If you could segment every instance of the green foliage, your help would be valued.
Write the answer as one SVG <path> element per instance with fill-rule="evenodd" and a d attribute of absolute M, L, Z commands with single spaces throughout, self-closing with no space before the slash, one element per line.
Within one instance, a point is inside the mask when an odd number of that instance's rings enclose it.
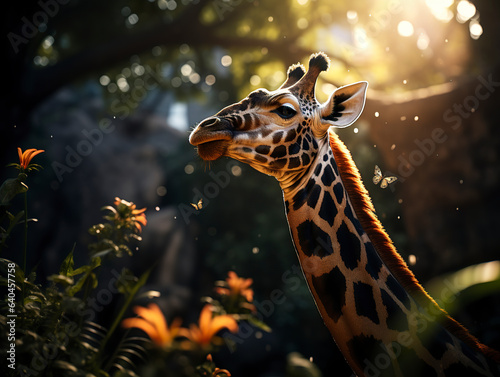
<path fill-rule="evenodd" d="M 287 377 L 322 377 L 322 373 L 315 364 L 305 358 L 300 354 L 296 352 L 293 352 L 287 355 Z"/>
<path fill-rule="evenodd" d="M 253 303 L 253 290 L 248 287 L 253 283 L 252 279 L 247 279 L 239 278 L 233 271 L 229 271 L 229 277 L 224 281 L 215 281 L 215 290 L 217 294 L 217 299 L 210 297 L 205 297 L 203 300 L 213 306 L 213 312 L 219 315 L 230 314 L 239 321 L 245 320 L 257 328 L 267 332 L 271 332 L 271 328 L 256 316 L 257 310 Z"/>
<path fill-rule="evenodd" d="M 19 177 L 6 179 L 0 187 L 0 206 L 5 206 L 9 205 L 12 199 L 19 194 L 27 191 L 28 189 L 22 178 L 18 176 Z"/>
<path fill-rule="evenodd" d="M 50 275 L 47 287 L 36 283 L 36 273 L 26 274 L 25 268 L 7 259 L 0 258 L 0 287 L 5 288 L 5 295 L 0 303 L 0 330 L 3 356 L 10 359 L 3 375 L 10 376 L 111 376 L 113 371 L 109 365 L 120 365 L 106 359 L 105 349 L 107 342 L 113 334 L 137 292 L 145 283 L 150 271 L 137 278 L 124 268 L 117 280 L 116 290 L 125 296 L 125 303 L 109 330 L 92 321 L 96 314 L 90 299 L 98 287 L 98 270 L 101 265 L 101 256 L 121 256 L 122 249 L 131 254 L 128 244 L 131 240 L 140 240 L 138 234 L 146 223 L 144 210 L 137 210 L 134 204 L 116 198 L 114 207 L 106 207 L 111 214 L 103 216 L 107 223 L 94 225 L 90 230 L 103 229 L 102 233 L 94 231 L 99 241 L 90 245 L 91 257 L 89 263 L 76 267 L 72 249 L 62 263 L 57 274 Z M 13 228 L 24 220 L 24 240 L 25 250 L 23 264 L 26 265 L 27 225 L 26 207 L 27 173 L 38 170 L 40 166 L 30 163 L 32 157 L 43 152 L 32 148 L 23 153 L 19 148 L 20 164 L 9 164 L 20 170 L 18 177 L 7 179 L 0 188 L 1 222 L 8 218 L 8 226 L 0 228 L 2 247 Z M 141 342 L 131 346 L 124 344 L 116 350 L 115 356 L 122 359 L 143 349 Z M 14 216 L 7 209 L 17 194 L 25 194 L 25 209 Z M 110 254 L 102 245 L 112 245 Z"/>
<path fill-rule="evenodd" d="M 131 255 L 133 254 L 128 244 L 133 240 L 140 241 L 141 237 L 137 234 L 141 231 L 141 224 L 145 225 L 147 223 L 143 213 L 145 209 L 137 210 L 134 204 L 115 197 L 115 207 L 111 206 L 106 206 L 101 209 L 108 211 L 104 218 L 108 223 L 94 225 L 89 229 L 89 233 L 97 238 L 98 241 L 89 245 L 90 254 L 94 257 L 105 257 L 111 254 L 116 257 L 120 257 L 126 254 Z"/>
<path fill-rule="evenodd" d="M 25 211 L 20 211 L 16 214 L 13 214 L 7 210 L 12 200 L 18 195 L 27 192 L 28 188 L 24 182 L 27 174 L 21 173 L 15 178 L 9 178 L 4 181 L 0 187 L 0 252 L 6 245 L 7 239 L 16 225 L 20 224 L 25 216 Z"/>
<path fill-rule="evenodd" d="M 224 340 L 214 335 L 224 328 L 234 332 L 238 329 L 237 321 L 246 321 L 266 331 L 271 329 L 254 316 L 252 280 L 239 278 L 232 271 L 226 282 L 218 282 L 219 299 L 205 298 L 207 303 L 200 316 L 199 325 L 181 329 L 179 321 L 174 321 L 169 328 L 165 319 L 159 317 L 160 309 L 133 308 L 140 318 L 129 318 L 127 328 L 135 327 L 146 332 L 152 339 L 124 334 L 116 347 L 111 345 L 111 339 L 118 337 L 117 330 L 134 300 L 150 275 L 151 268 L 138 277 L 125 267 L 118 272 L 115 284 L 106 288 L 99 285 L 99 274 L 104 258 L 110 262 L 126 253 L 132 255 L 130 243 L 142 240 L 139 234 L 147 221 L 143 209 L 137 209 L 133 203 L 115 197 L 114 206 L 105 206 L 104 222 L 91 227 L 89 231 L 97 240 L 89 245 L 89 262 L 82 265 L 75 265 L 74 247 L 62 262 L 57 272 L 48 277 L 48 283 L 43 285 L 36 282 L 36 272 L 26 275 L 24 267 L 0 257 L 0 286 L 7 292 L 0 303 L 0 337 L 2 356 L 9 360 L 3 375 L 8 376 L 84 376 L 88 377 L 149 376 L 194 377 L 204 376 L 221 377 L 230 376 L 230 372 L 216 367 L 209 353 L 217 350 Z M 26 196 L 24 202 L 26 209 L 14 217 L 6 209 L 15 195 L 27 193 L 25 168 L 17 179 L 10 179 L 2 185 L 3 208 L 10 222 L 6 229 L 2 228 L 3 241 L 15 225 L 25 220 L 24 244 L 27 245 Z M 103 293 L 110 295 L 120 294 L 123 298 L 122 304 L 108 329 L 93 320 L 96 316 L 95 301 Z M 146 292 L 141 296 L 150 297 L 157 296 L 157 292 Z M 151 332 L 150 328 L 155 328 L 158 336 Z"/>
<path fill-rule="evenodd" d="M 50 284 L 45 287 L 35 282 L 35 274 L 26 277 L 22 267 L 6 259 L 0 259 L 0 285 L 8 288 L 14 293 L 1 302 L 0 328 L 3 342 L 9 338 L 4 334 L 10 334 L 9 321 L 15 320 L 15 360 L 6 371 L 7 376 L 26 376 L 42 374 L 46 376 L 111 376 L 118 362 L 106 358 L 105 349 L 107 342 L 113 334 L 134 297 L 147 280 L 149 270 L 138 279 L 124 268 L 116 282 L 116 290 L 125 296 L 125 303 L 110 329 L 106 329 L 91 320 L 96 316 L 90 299 L 98 287 L 98 269 L 101 265 L 101 258 L 93 255 L 88 264 L 76 267 L 72 250 L 63 261 L 57 273 L 49 277 Z M 138 353 L 143 347 L 139 341 L 131 345 L 124 343 L 117 349 L 115 357 L 123 359 L 128 354 Z M 109 234 L 114 236 L 113 241 L 127 247 L 125 242 L 136 237 L 130 237 L 134 228 L 137 233 L 138 227 L 130 228 L 121 234 L 117 229 L 110 229 Z M 106 242 L 105 238 L 100 236 L 99 241 Z M 21 300 L 12 298 L 21 296 Z"/>

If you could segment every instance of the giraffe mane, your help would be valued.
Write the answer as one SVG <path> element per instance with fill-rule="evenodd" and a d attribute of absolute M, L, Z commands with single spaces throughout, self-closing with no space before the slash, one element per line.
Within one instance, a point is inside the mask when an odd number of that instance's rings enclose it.
<path fill-rule="evenodd" d="M 334 155 L 342 181 L 350 199 L 356 215 L 380 257 L 398 281 L 417 302 L 424 308 L 433 307 L 440 313 L 443 325 L 458 338 L 496 362 L 500 363 L 500 352 L 493 349 L 483 344 L 468 331 L 464 326 L 448 315 L 423 288 L 396 249 L 392 241 L 375 214 L 375 209 L 367 191 L 362 182 L 360 174 L 352 159 L 350 152 L 334 132 L 330 129 L 329 134 L 330 146 Z"/>

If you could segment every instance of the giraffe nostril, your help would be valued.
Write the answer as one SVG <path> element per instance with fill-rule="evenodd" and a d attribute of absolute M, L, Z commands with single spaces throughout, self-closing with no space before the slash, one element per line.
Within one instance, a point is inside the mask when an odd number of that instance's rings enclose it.
<path fill-rule="evenodd" d="M 199 124 L 199 125 L 200 128 L 204 128 L 215 125 L 218 123 L 219 123 L 219 118 L 215 117 L 211 117 L 211 118 L 206 119 Z"/>

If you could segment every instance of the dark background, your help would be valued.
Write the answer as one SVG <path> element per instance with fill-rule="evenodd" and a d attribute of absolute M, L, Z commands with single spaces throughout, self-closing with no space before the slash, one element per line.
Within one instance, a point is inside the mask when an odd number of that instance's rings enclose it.
<path fill-rule="evenodd" d="M 261 86 L 273 91 L 283 82 L 287 66 L 299 61 L 305 63 L 312 52 L 324 51 L 333 59 L 329 73 L 323 73 L 317 86 L 317 97 L 324 102 L 334 87 L 366 79 L 370 84 L 365 112 L 355 125 L 339 133 L 353 154 L 383 224 L 421 282 L 425 284 L 439 297 L 440 281 L 451 282 L 461 294 L 453 313 L 483 341 L 500 349 L 499 264 L 494 262 L 456 273 L 467 267 L 498 259 L 500 169 L 499 100 L 500 70 L 499 27 L 500 3 L 491 1 L 378 1 L 150 0 L 114 1 L 43 0 L 5 3 L 2 14 L 3 66 L 0 151 L 1 166 L 17 160 L 17 147 L 45 149 L 35 160 L 45 168 L 29 177 L 29 215 L 39 221 L 30 225 L 28 269 L 37 266 L 40 281 L 53 272 L 76 242 L 75 258 L 86 261 L 87 228 L 101 220 L 101 209 L 117 196 L 148 208 L 144 239 L 134 257 L 121 259 L 138 273 L 159 262 L 149 284 L 162 293 L 161 305 L 168 317 L 183 316 L 187 321 L 197 319 L 201 296 L 211 293 L 212 281 L 225 278 L 228 269 L 254 279 L 255 298 L 273 333 L 249 335 L 235 354 L 222 355 L 223 365 L 237 376 L 284 376 L 286 355 L 295 350 L 314 360 L 325 375 L 350 373 L 320 318 L 301 275 L 295 272 L 297 263 L 286 222 L 278 183 L 244 165 L 225 159 L 209 165 L 200 160 L 186 139 L 194 124 Z M 384 191 L 371 183 L 375 163 L 400 179 Z M 5 256 L 20 262 L 20 250 L 13 239 Z M 198 201 L 201 192 L 205 198 L 203 210 L 195 212 L 189 203 Z M 279 303 L 270 302 L 274 290 L 283 294 Z M 13 168 L 3 169 L 1 179 L 14 176 Z M 112 309 L 101 314 L 105 323 Z"/>

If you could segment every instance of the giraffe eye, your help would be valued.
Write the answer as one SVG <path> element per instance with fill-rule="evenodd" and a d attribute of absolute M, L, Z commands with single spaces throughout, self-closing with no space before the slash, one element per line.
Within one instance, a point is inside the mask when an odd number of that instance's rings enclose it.
<path fill-rule="evenodd" d="M 272 111 L 284 119 L 289 119 L 296 115 L 297 113 L 293 106 L 289 104 L 285 104 Z"/>

